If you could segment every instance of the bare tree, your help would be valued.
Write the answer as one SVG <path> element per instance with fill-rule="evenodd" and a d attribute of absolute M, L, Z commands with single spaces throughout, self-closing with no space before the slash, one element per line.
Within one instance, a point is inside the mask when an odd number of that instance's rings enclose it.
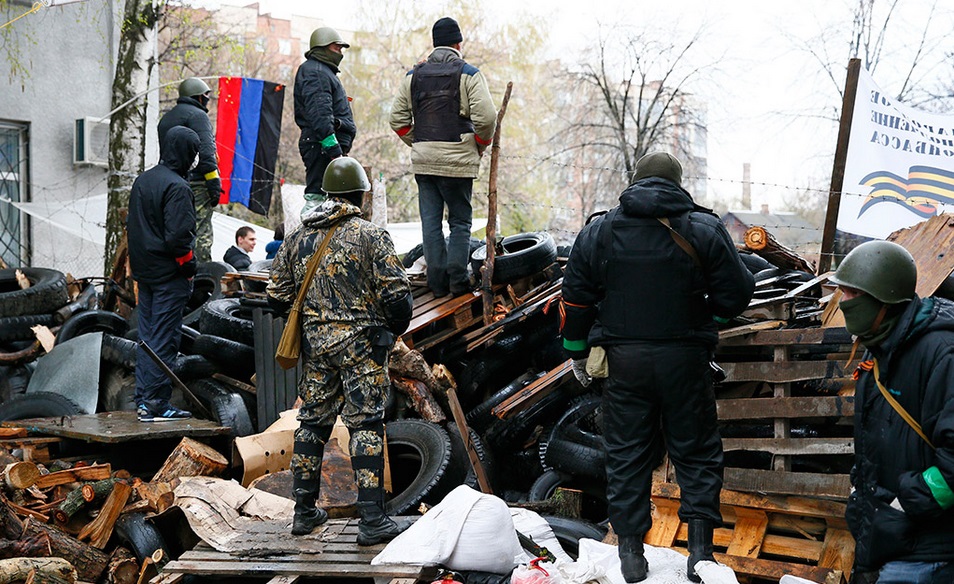
<path fill-rule="evenodd" d="M 572 190 L 579 204 L 580 218 L 585 218 L 597 208 L 610 202 L 628 182 L 638 158 L 655 149 L 666 149 L 685 162 L 687 176 L 705 178 L 705 106 L 690 93 L 690 88 L 714 67 L 714 61 L 700 61 L 694 51 L 704 33 L 702 27 L 686 40 L 678 41 L 676 37 L 651 30 L 614 29 L 605 33 L 578 68 L 567 70 L 564 75 L 571 83 L 572 91 L 564 93 L 554 105 L 564 113 L 564 128 L 553 140 L 560 145 L 553 158 L 581 165 L 585 171 L 572 173 Z"/>

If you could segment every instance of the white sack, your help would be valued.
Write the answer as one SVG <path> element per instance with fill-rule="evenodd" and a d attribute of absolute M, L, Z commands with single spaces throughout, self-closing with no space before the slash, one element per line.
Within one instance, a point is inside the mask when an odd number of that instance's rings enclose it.
<path fill-rule="evenodd" d="M 395 564 L 428 565 L 441 564 L 454 571 L 483 571 L 502 574 L 509 573 L 514 567 L 514 560 L 521 551 L 509 509 L 504 501 L 494 496 L 480 493 L 462 484 L 454 490 L 403 533 L 390 542 L 372 561 L 370 565 Z"/>
<path fill-rule="evenodd" d="M 686 584 L 690 582 L 686 575 L 686 557 L 671 549 L 645 545 L 645 556 L 649 564 L 649 572 L 644 584 Z M 578 563 L 602 565 L 606 570 L 606 578 L 600 581 L 607 581 L 611 584 L 626 584 L 621 573 L 617 547 L 588 539 L 581 539 Z M 697 563 L 697 571 L 704 584 L 739 584 L 731 568 L 707 561 Z"/>

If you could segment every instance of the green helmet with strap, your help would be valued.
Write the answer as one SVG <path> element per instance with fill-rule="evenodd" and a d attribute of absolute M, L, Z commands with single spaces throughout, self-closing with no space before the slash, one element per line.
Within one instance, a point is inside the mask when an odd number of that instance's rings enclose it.
<path fill-rule="evenodd" d="M 179 97 L 191 97 L 204 94 L 211 91 L 209 86 L 201 79 L 193 77 L 185 79 L 181 82 L 178 89 L 179 93 Z"/>
<path fill-rule="evenodd" d="M 341 45 L 346 48 L 350 47 L 350 45 L 344 41 L 339 33 L 334 29 L 330 27 L 321 27 L 313 31 L 311 35 L 309 44 L 310 48 L 320 47 L 324 47 L 334 43 Z"/>
<path fill-rule="evenodd" d="M 892 242 L 876 240 L 863 243 L 851 251 L 840 264 L 835 274 L 829 281 L 837 285 L 857 289 L 886 304 L 895 304 L 914 299 L 917 280 L 917 268 L 912 255 L 902 246 Z"/>
<path fill-rule="evenodd" d="M 323 176 L 322 190 L 330 196 L 336 196 L 367 192 L 372 188 L 364 169 L 356 159 L 349 157 L 339 157 L 331 161 Z"/>

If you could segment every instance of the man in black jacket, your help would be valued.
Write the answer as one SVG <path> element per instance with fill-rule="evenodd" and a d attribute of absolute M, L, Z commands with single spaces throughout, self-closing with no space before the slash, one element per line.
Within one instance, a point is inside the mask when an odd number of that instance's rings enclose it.
<path fill-rule="evenodd" d="M 603 388 L 604 437 L 607 456 L 607 490 L 610 520 L 618 536 L 622 574 L 628 583 L 645 580 L 649 568 L 643 554 L 643 538 L 651 526 L 650 504 L 651 474 L 657 460 L 663 433 L 682 493 L 679 517 L 689 525 L 688 577 L 699 583 L 694 567 L 699 560 L 712 560 L 712 529 L 721 522 L 719 498 L 723 480 L 723 450 L 718 430 L 710 361 L 718 337 L 716 325 L 742 313 L 754 292 L 754 281 L 718 217 L 696 204 L 681 186 L 682 167 L 670 153 L 649 153 L 637 162 L 633 183 L 620 195 L 620 206 L 588 224 L 579 234 L 568 259 L 562 291 L 566 320 L 563 332 L 565 350 L 574 360 L 574 373 L 584 386 L 592 380 L 584 369 L 591 345 L 606 349 L 609 376 Z"/>
<path fill-rule="evenodd" d="M 251 264 L 251 259 L 248 254 L 253 251 L 257 241 L 256 233 L 250 226 L 242 226 L 236 231 L 235 238 L 235 245 L 231 246 L 224 254 L 223 260 L 237 270 L 242 271 L 247 270 Z"/>
<path fill-rule="evenodd" d="M 331 160 L 349 153 L 356 133 L 356 128 L 349 99 L 341 82 L 337 76 L 344 49 L 350 47 L 333 28 L 323 27 L 314 30 L 310 38 L 310 49 L 305 55 L 306 59 L 299 68 L 296 74 L 294 89 L 294 104 L 295 120 L 301 131 L 299 150 L 306 169 L 305 200 L 312 204 L 306 204 L 307 210 L 326 198 L 321 189 L 324 173 Z"/>
<path fill-rule="evenodd" d="M 208 113 L 208 104 L 211 98 L 211 90 L 203 80 L 198 78 L 188 78 L 181 82 L 178 89 L 179 97 L 175 106 L 161 118 L 158 125 L 159 141 L 161 145 L 168 131 L 175 126 L 185 126 L 196 132 L 200 141 L 198 164 L 191 171 L 188 177 L 194 196 L 194 205 L 197 224 L 196 231 L 195 255 L 200 262 L 210 261 L 213 238 L 212 225 L 212 214 L 219 201 L 222 190 L 217 168 L 215 139 Z"/>
<path fill-rule="evenodd" d="M 936 297 L 921 298 L 916 295 L 917 271 L 913 257 L 901 246 L 887 241 L 871 241 L 858 246 L 845 257 L 832 280 L 843 294 L 840 303 L 847 329 L 868 349 L 856 373 L 854 428 L 856 456 L 851 476 L 853 486 L 845 517 L 856 540 L 854 583 L 954 583 L 954 383 L 954 302 Z"/>
<path fill-rule="evenodd" d="M 155 351 L 166 365 L 172 367 L 178 354 L 183 313 L 192 291 L 192 277 L 196 274 L 197 261 L 194 256 L 195 220 L 192 191 L 185 179 L 200 147 L 200 137 L 189 128 L 178 126 L 166 132 L 161 147 L 161 163 L 139 175 L 131 189 L 127 223 L 129 254 L 133 277 L 138 282 L 138 327 L 140 339 Z M 172 389 L 170 380 L 141 347 L 137 356 L 135 397 L 139 420 L 145 422 L 190 418 L 191 414 L 170 404 Z"/>

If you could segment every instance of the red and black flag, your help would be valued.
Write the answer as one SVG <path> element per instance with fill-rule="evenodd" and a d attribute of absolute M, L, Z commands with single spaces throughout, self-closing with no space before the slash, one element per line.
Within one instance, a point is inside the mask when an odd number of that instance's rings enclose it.
<path fill-rule="evenodd" d="M 220 77 L 219 82 L 219 94 L 216 127 L 216 137 L 219 173 L 223 190 L 219 204 L 232 202 L 243 204 L 252 211 L 261 214 L 268 214 L 275 179 L 274 173 L 277 160 L 285 86 L 257 79 L 230 77 Z"/>

